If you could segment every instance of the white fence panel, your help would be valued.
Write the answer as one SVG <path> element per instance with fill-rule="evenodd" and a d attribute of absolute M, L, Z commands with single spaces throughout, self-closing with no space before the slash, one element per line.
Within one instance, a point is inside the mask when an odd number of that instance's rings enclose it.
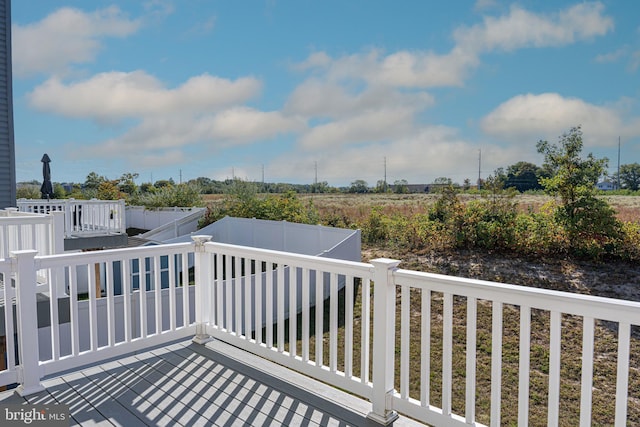
<path fill-rule="evenodd" d="M 0 367 L 0 386 L 17 383 L 16 354 L 15 332 L 16 330 L 15 319 L 15 289 L 13 285 L 11 260 L 6 259 L 0 259 L 0 359 L 3 362 Z"/>
<path fill-rule="evenodd" d="M 56 244 L 56 231 L 54 227 L 54 217 L 49 215 L 29 214 L 5 210 L 0 212 L 0 258 L 8 258 L 11 251 L 19 250 L 32 249 L 38 250 L 40 254 L 45 255 L 54 254 L 58 250 Z"/>
<path fill-rule="evenodd" d="M 615 402 L 615 425 L 627 425 L 629 366 L 629 350 L 632 326 L 640 326 L 640 303 L 517 286 L 398 269 L 393 273 L 394 283 L 400 287 L 396 297 L 400 300 L 401 331 L 399 391 L 393 393 L 393 409 L 432 425 L 478 425 L 476 397 L 490 396 L 490 410 L 482 416 L 491 426 L 514 423 L 525 425 L 529 424 L 531 365 L 531 332 L 533 327 L 540 333 L 540 319 L 534 324 L 532 310 L 536 311 L 536 318 L 548 319 L 545 332 L 548 342 L 548 394 L 546 423 L 556 425 L 560 422 L 561 402 L 561 385 L 564 381 L 579 382 L 581 391 L 581 425 L 590 425 L 594 371 L 593 365 L 594 357 L 605 357 L 604 353 L 594 355 L 594 317 L 602 327 L 617 331 L 617 367 Z M 583 352 L 579 378 L 568 379 L 561 368 L 564 323 L 574 318 L 582 319 Z M 422 358 L 419 365 L 410 364 L 411 347 L 419 344 L 409 342 L 407 311 L 410 304 L 414 306 L 411 312 L 421 312 Z M 519 319 L 519 325 L 514 329 L 519 332 L 518 364 L 506 366 L 504 338 L 506 324 L 504 318 L 509 313 L 512 320 Z M 509 381 L 517 382 L 518 408 L 516 419 L 502 420 L 503 409 L 500 404 L 504 396 L 502 388 L 507 374 Z M 429 372 L 434 376 L 428 359 L 437 353 L 442 360 L 441 384 L 438 396 L 429 395 L 428 377 L 420 376 L 419 372 Z M 477 380 L 477 359 L 481 354 L 490 360 L 489 389 L 483 384 L 483 392 L 479 392 Z M 486 343 L 477 346 L 478 326 L 481 322 L 490 327 L 490 354 L 482 353 Z M 464 405 L 455 408 L 451 406 L 452 392 L 460 381 L 465 390 Z M 466 329 L 466 352 L 462 355 L 456 354 L 454 348 L 460 348 L 464 343 L 452 338 L 455 330 Z M 452 362 L 457 360 L 466 366 L 465 378 L 452 378 Z M 435 352 L 429 345 L 434 330 L 442 331 L 442 343 Z M 424 384 L 413 394 L 409 392 L 409 382 L 418 378 Z M 464 322 L 452 322 L 466 311 Z M 572 327 L 580 326 L 580 321 L 571 323 Z M 434 405 L 434 401 L 441 402 L 440 407 Z M 438 314 L 431 313 L 437 308 Z"/>
<path fill-rule="evenodd" d="M 371 384 L 354 375 L 352 365 L 364 370 L 367 376 L 370 368 L 368 351 L 361 352 L 360 359 L 345 361 L 345 357 L 355 357 L 351 350 L 339 354 L 338 347 L 352 349 L 354 341 L 369 343 L 369 336 L 360 335 L 370 331 L 368 305 L 364 307 L 365 312 L 353 313 L 354 300 L 344 298 L 347 293 L 353 298 L 353 287 L 371 281 L 372 265 L 340 260 L 328 260 L 316 257 L 215 243 L 206 243 L 205 247 L 212 269 L 209 279 L 213 287 L 207 305 L 213 308 L 207 330 L 212 336 L 367 398 L 371 395 Z M 350 334 L 338 336 L 338 325 L 349 325 Z M 359 330 L 353 327 L 355 318 L 366 325 Z M 325 351 L 329 354 L 328 361 L 322 356 Z M 291 338 L 295 336 L 300 340 L 300 344 Z"/>
<path fill-rule="evenodd" d="M 194 335 L 194 294 L 189 272 L 190 256 L 193 252 L 193 244 L 178 244 L 149 247 L 65 254 L 48 257 L 36 257 L 37 262 L 43 267 L 55 271 L 62 270 L 62 274 L 66 279 L 68 295 L 59 295 L 54 286 L 47 289 L 50 297 L 44 310 L 40 312 L 39 345 L 39 356 L 42 374 L 51 374 L 80 364 L 115 356 L 124 352 L 181 337 Z"/>

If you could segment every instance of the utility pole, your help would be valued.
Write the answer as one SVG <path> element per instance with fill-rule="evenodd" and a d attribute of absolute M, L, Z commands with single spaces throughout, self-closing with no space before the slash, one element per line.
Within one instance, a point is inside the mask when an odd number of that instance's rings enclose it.
<path fill-rule="evenodd" d="M 179 183 L 182 184 L 182 171 L 180 168 L 179 173 Z"/>
<path fill-rule="evenodd" d="M 620 137 L 619 135 L 618 148 L 618 156 L 617 175 L 617 188 L 615 189 L 619 190 L 620 188 Z"/>
<path fill-rule="evenodd" d="M 317 187 L 318 179 L 318 174 L 317 161 L 314 162 L 315 174 L 314 185 L 316 185 Z"/>
<path fill-rule="evenodd" d="M 478 180 L 477 185 L 479 191 L 481 188 L 481 149 L 479 149 L 478 168 Z"/>
<path fill-rule="evenodd" d="M 383 190 L 386 194 L 387 188 L 387 175 L 386 162 L 387 160 L 385 155 L 384 160 L 384 177 Z"/>

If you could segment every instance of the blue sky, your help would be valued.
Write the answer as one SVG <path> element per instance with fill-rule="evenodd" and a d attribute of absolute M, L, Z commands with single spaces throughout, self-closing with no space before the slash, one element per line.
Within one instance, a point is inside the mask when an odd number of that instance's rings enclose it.
<path fill-rule="evenodd" d="M 312 183 L 316 178 L 338 187 L 362 178 L 372 186 L 386 174 L 388 182 L 405 179 L 411 183 L 428 183 L 443 175 L 459 182 L 477 180 L 480 152 L 482 177 L 522 160 L 542 164 L 535 147 L 539 139 L 554 141 L 573 126 L 582 125 L 586 152 L 609 158 L 610 172 L 616 171 L 620 136 L 622 164 L 640 162 L 640 2 L 633 0 L 591 2 L 569 1 L 342 1 L 84 0 L 33 0 L 12 2 L 13 74 L 17 181 L 41 179 L 41 157 L 46 151 L 51 159 L 52 179 L 57 182 L 84 182 L 90 171 L 114 179 L 128 172 L 139 173 L 138 183 L 172 178 L 177 182 L 203 176 L 214 179 L 237 178 L 275 182 Z"/>

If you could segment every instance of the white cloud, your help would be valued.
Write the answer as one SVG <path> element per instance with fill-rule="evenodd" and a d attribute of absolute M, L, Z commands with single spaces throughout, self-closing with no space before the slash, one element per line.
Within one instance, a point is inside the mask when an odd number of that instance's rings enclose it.
<path fill-rule="evenodd" d="M 467 28 L 459 28 L 453 34 L 459 48 L 477 53 L 496 50 L 510 51 L 521 48 L 530 47 L 537 47 L 560 46 L 603 35 L 612 30 L 614 25 L 612 18 L 603 15 L 604 5 L 598 2 L 593 3 L 583 3 L 576 5 L 552 15 L 544 15 L 532 13 L 517 6 L 512 6 L 508 15 L 497 17 L 485 17 L 483 23 Z"/>
<path fill-rule="evenodd" d="M 179 152 L 187 146 L 199 144 L 210 152 L 235 145 L 249 144 L 255 141 L 267 140 L 282 134 L 302 131 L 306 126 L 302 119 L 285 116 L 278 112 L 264 112 L 244 107 L 234 107 L 216 114 L 195 117 L 178 115 L 170 117 L 157 116 L 146 118 L 139 124 L 122 135 L 92 146 L 80 145 L 70 148 L 78 157 L 99 156 L 106 158 L 128 158 L 137 162 L 140 157 L 146 157 L 145 163 L 160 162 L 152 165 L 178 164 L 184 161 L 183 156 L 171 156 L 167 153 Z M 147 157 L 147 152 L 156 153 Z"/>
<path fill-rule="evenodd" d="M 604 54 L 600 54 L 595 57 L 595 61 L 599 63 L 608 63 L 615 62 L 627 55 L 628 51 L 627 47 L 623 47 L 611 52 L 610 52 Z"/>
<path fill-rule="evenodd" d="M 405 179 L 412 183 L 430 183 L 436 178 L 442 176 L 450 177 L 456 182 L 462 183 L 466 177 L 475 183 L 478 173 L 478 149 L 482 147 L 482 176 L 485 177 L 499 167 L 517 162 L 523 158 L 523 153 L 520 147 L 507 148 L 496 145 L 475 143 L 462 139 L 455 129 L 444 126 L 429 126 L 417 130 L 410 135 L 390 141 L 365 144 L 347 147 L 332 147 L 329 151 L 318 147 L 314 152 L 302 151 L 287 152 L 273 161 L 268 170 L 269 180 L 280 181 L 300 181 L 306 177 L 309 182 L 313 182 L 315 161 L 318 166 L 318 180 L 328 181 L 330 185 L 340 185 L 347 184 L 357 179 L 363 179 L 372 186 L 384 177 L 384 168 L 386 159 L 387 182 L 392 183 L 396 180 Z"/>
<path fill-rule="evenodd" d="M 627 62 L 626 70 L 630 73 L 635 73 L 640 67 L 640 50 L 632 50 L 628 44 L 616 50 L 608 53 L 600 54 L 595 57 L 595 61 L 599 63 L 613 63 L 622 60 Z"/>
<path fill-rule="evenodd" d="M 604 15 L 604 7 L 600 2 L 579 4 L 550 15 L 532 13 L 514 5 L 507 14 L 498 17 L 486 16 L 482 23 L 469 27 L 460 27 L 454 31 L 455 46 L 447 53 L 441 54 L 429 51 L 400 51 L 386 55 L 377 50 L 361 54 L 356 54 L 333 58 L 324 52 L 316 52 L 295 67 L 301 70 L 313 70 L 324 75 L 327 80 L 335 82 L 352 80 L 365 81 L 374 85 L 387 85 L 395 87 L 423 88 L 462 85 L 470 71 L 480 63 L 479 55 L 492 51 L 509 51 L 530 47 L 550 47 L 561 46 L 604 35 L 613 29 L 613 19 Z"/>
<path fill-rule="evenodd" d="M 239 107 L 224 111 L 214 117 L 214 119 L 208 125 L 207 133 L 212 139 L 233 142 L 249 142 L 262 139 L 270 139 L 282 133 L 300 132 L 307 127 L 303 120 L 297 117 L 286 116 L 279 112 L 266 112 L 244 107 Z"/>
<path fill-rule="evenodd" d="M 175 8 L 172 1 L 168 0 L 149 0 L 144 2 L 143 7 L 144 5 L 145 10 L 149 16 L 161 19 L 172 14 L 175 10 Z"/>
<path fill-rule="evenodd" d="M 402 51 L 386 56 L 381 62 L 378 67 L 369 72 L 367 76 L 371 82 L 401 87 L 424 87 L 461 86 L 469 70 L 479 63 L 477 56 L 460 49 L 456 48 L 446 55 L 441 55 L 430 52 L 414 52 Z"/>
<path fill-rule="evenodd" d="M 214 28 L 217 20 L 217 16 L 213 15 L 201 22 L 197 23 L 194 30 L 196 34 L 206 34 L 211 32 Z"/>
<path fill-rule="evenodd" d="M 585 145 L 600 147 L 612 146 L 616 143 L 618 136 L 635 137 L 640 136 L 640 118 L 623 120 L 623 112 L 611 107 L 597 106 L 576 98 L 566 98 L 556 93 L 545 93 L 540 95 L 530 94 L 516 96 L 501 104 L 483 119 L 481 124 L 483 131 L 490 135 L 515 143 L 530 143 L 541 139 L 554 140 L 558 136 L 566 132 L 573 126 L 581 125 Z"/>
<path fill-rule="evenodd" d="M 136 166 L 140 166 L 145 168 L 149 168 L 167 166 L 189 163 L 189 160 L 183 151 L 179 150 L 168 150 L 156 153 L 146 150 L 144 156 L 136 156 Z"/>
<path fill-rule="evenodd" d="M 299 85 L 290 96 L 283 110 L 294 114 L 298 114 L 308 117 L 341 118 L 359 114 L 364 111 L 370 111 L 382 108 L 386 109 L 399 107 L 420 110 L 434 104 L 434 97 L 424 92 L 417 92 L 403 93 L 388 87 L 376 86 L 370 86 L 358 93 L 350 93 L 344 86 L 334 82 L 328 82 L 313 78 Z"/>
<path fill-rule="evenodd" d="M 36 23 L 25 25 L 14 24 L 12 28 L 12 36 L 13 46 L 12 51 L 14 72 L 18 77 L 41 73 L 57 73 L 64 72 L 70 64 L 86 63 L 92 61 L 102 46 L 100 39 L 108 37 L 125 37 L 134 33 L 138 30 L 141 24 L 141 20 L 130 20 L 116 5 L 93 12 L 88 13 L 72 8 L 62 8 Z"/>
<path fill-rule="evenodd" d="M 327 67 L 331 65 L 333 59 L 325 52 L 314 52 L 304 61 L 296 64 L 292 64 L 292 69 L 303 72 L 311 69 Z"/>
<path fill-rule="evenodd" d="M 156 78 L 142 71 L 135 71 L 130 73 L 118 72 L 101 73 L 87 80 L 66 84 L 56 77 L 51 78 L 33 90 L 28 96 L 29 103 L 33 108 L 67 117 L 92 119 L 98 121 L 110 121 L 130 117 L 140 117 L 152 115 L 175 114 L 198 114 L 212 111 L 243 102 L 255 96 L 261 88 L 261 83 L 254 78 L 246 77 L 232 81 L 205 74 L 191 78 L 177 88 L 167 88 Z"/>
<path fill-rule="evenodd" d="M 478 62 L 477 57 L 466 52 L 455 49 L 448 54 L 442 55 L 431 52 L 415 51 L 400 51 L 385 56 L 379 50 L 333 58 L 325 53 L 314 53 L 302 63 L 297 65 L 296 69 L 311 69 L 317 73 L 321 73 L 326 80 L 334 82 L 351 81 L 364 81 L 374 85 L 384 85 L 398 87 L 416 87 L 423 88 L 443 86 L 458 86 L 462 84 L 470 67 L 475 66 Z"/>
<path fill-rule="evenodd" d="M 383 141 L 403 136 L 410 132 L 413 127 L 413 118 L 414 112 L 410 109 L 402 109 L 398 108 L 365 112 L 359 115 L 342 120 L 338 120 L 315 127 L 300 138 L 299 143 L 304 149 L 330 149 L 336 146 L 365 142 Z"/>
<path fill-rule="evenodd" d="M 474 10 L 479 11 L 480 11 L 492 8 L 496 6 L 497 6 L 497 2 L 494 0 L 476 0 L 474 7 Z"/>

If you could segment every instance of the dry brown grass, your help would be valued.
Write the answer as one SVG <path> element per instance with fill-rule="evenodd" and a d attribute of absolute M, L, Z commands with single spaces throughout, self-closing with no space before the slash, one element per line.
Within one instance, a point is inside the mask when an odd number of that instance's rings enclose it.
<path fill-rule="evenodd" d="M 353 224 L 366 218 L 374 206 L 380 207 L 385 214 L 411 215 L 417 213 L 425 213 L 440 196 L 437 194 L 311 194 L 299 195 L 303 200 L 312 200 L 322 217 L 337 212 L 351 219 Z M 615 209 L 619 220 L 640 222 L 640 196 L 601 196 Z M 542 205 L 552 200 L 551 196 L 522 194 L 516 196 L 515 200 L 522 212 L 532 211 L 537 212 Z M 461 194 L 457 196 L 464 202 L 480 198 L 480 195 L 466 194 Z"/>

